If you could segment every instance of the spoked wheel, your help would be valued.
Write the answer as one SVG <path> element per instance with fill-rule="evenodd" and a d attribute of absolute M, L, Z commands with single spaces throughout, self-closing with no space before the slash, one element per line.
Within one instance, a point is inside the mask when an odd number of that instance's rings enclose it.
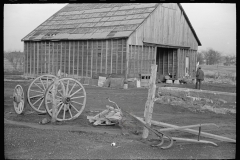
<path fill-rule="evenodd" d="M 17 85 L 14 89 L 13 96 L 13 101 L 14 109 L 17 114 L 22 114 L 23 110 L 24 110 L 25 100 L 25 96 L 24 91 L 21 85 Z"/>
<path fill-rule="evenodd" d="M 28 97 L 28 101 L 31 107 L 36 111 L 40 113 L 46 113 L 46 110 L 44 104 L 44 96 L 45 92 L 48 87 L 57 77 L 53 75 L 43 75 L 38 77 L 32 81 L 28 88 L 27 97 Z"/>
<path fill-rule="evenodd" d="M 56 100 L 57 110 L 56 119 L 59 121 L 71 120 L 77 118 L 83 111 L 85 107 L 86 101 L 86 92 L 82 84 L 78 81 L 72 78 L 60 78 L 59 81 L 57 89 Z M 54 83 L 52 83 L 46 91 L 45 96 L 45 106 L 47 111 L 50 116 L 52 116 L 52 91 Z"/>

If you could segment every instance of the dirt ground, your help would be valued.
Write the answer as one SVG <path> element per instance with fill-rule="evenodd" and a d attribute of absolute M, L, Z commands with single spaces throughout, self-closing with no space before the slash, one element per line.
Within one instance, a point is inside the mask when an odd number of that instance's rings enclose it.
<path fill-rule="evenodd" d="M 218 144 L 218 147 L 208 144 L 200 144 L 177 142 L 169 149 L 165 150 L 158 148 L 149 145 L 155 142 L 150 141 L 157 138 L 150 132 L 148 140 L 142 140 L 141 137 L 142 126 L 135 121 L 131 120 L 129 122 L 128 134 L 122 135 L 122 129 L 118 125 L 112 126 L 93 126 L 88 121 L 86 116 L 95 115 L 106 108 L 106 105 L 113 105 L 107 101 L 107 97 L 114 101 L 122 108 L 140 117 L 143 117 L 145 103 L 147 99 L 147 94 L 148 90 L 146 88 L 126 89 L 128 90 L 118 89 L 103 88 L 91 86 L 84 86 L 87 94 L 87 102 L 83 113 L 76 119 L 72 121 L 62 122 L 58 122 L 54 124 L 40 125 L 37 123 L 49 115 L 39 115 L 35 112 L 31 113 L 32 109 L 27 105 L 24 110 L 25 115 L 17 115 L 14 111 L 11 97 L 14 87 L 18 84 L 26 85 L 26 82 L 4 82 L 4 119 L 4 148 L 5 158 L 12 159 L 83 159 L 87 158 L 91 159 L 95 158 L 128 159 L 188 159 L 192 158 L 205 159 L 231 159 L 235 158 L 236 150 L 236 144 L 218 141 L 218 140 L 203 138 L 200 139 L 209 140 Z M 236 140 L 236 114 L 218 114 L 210 112 L 194 112 L 188 109 L 178 106 L 166 105 L 155 103 L 153 114 L 153 120 L 181 126 L 203 123 L 215 123 L 220 127 L 202 127 L 202 131 L 231 138 Z M 166 132 L 167 135 L 178 137 L 197 139 L 198 136 L 178 131 L 173 132 Z M 209 89 L 230 92 L 236 91 L 235 87 L 224 85 L 216 86 L 207 87 Z M 113 147 L 110 144 L 115 141 L 117 146 Z M 193 85 L 188 84 L 184 86 L 194 88 Z M 162 83 L 157 86 L 162 86 Z M 138 130 L 138 132 L 133 131 Z"/>

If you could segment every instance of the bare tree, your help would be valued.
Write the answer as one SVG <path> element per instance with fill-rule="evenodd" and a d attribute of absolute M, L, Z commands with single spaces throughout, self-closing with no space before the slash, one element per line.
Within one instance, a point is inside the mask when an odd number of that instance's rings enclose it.
<path fill-rule="evenodd" d="M 203 51 L 204 57 L 206 59 L 206 63 L 207 65 L 211 65 L 218 64 L 220 62 L 221 58 L 221 53 L 210 48 L 211 49 L 206 50 L 208 51 Z"/>

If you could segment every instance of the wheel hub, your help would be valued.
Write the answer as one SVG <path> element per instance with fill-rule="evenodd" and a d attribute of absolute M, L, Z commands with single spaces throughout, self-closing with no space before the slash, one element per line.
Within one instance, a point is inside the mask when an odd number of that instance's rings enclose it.
<path fill-rule="evenodd" d="M 64 102 L 62 103 L 69 104 L 71 102 L 71 98 L 69 97 L 63 97 L 62 101 Z"/>
<path fill-rule="evenodd" d="M 21 99 L 21 97 L 16 94 L 14 94 L 13 99 L 14 102 L 19 103 Z"/>

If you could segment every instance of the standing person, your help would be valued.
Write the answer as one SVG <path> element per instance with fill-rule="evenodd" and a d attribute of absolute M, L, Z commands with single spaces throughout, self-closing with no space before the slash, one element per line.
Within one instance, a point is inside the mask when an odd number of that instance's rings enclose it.
<path fill-rule="evenodd" d="M 204 72 L 201 70 L 201 66 L 199 66 L 196 74 L 196 84 L 195 88 L 198 89 L 201 89 L 201 81 L 205 80 L 204 79 Z M 198 87 L 198 82 L 199 84 L 199 88 Z"/>

